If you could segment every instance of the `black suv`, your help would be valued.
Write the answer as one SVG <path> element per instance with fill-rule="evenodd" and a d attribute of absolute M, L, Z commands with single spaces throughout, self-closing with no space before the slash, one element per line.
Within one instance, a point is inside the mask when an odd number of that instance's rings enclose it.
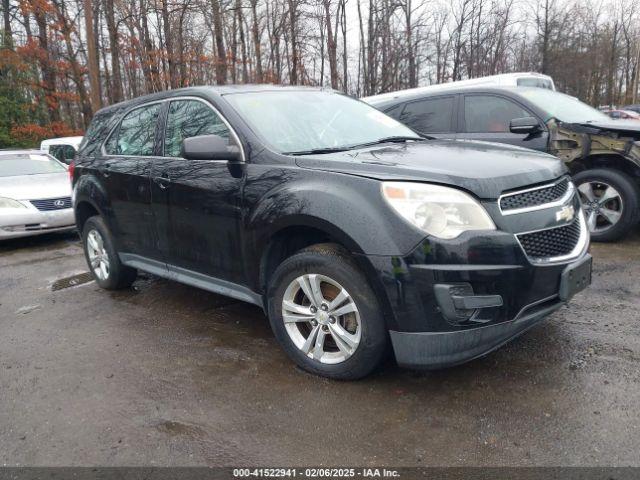
<path fill-rule="evenodd" d="M 566 162 L 581 195 L 592 240 L 597 241 L 611 241 L 619 239 L 631 230 L 640 218 L 640 122 L 627 120 L 613 120 L 603 113 L 570 96 L 546 89 L 527 87 L 498 87 L 494 86 L 460 87 L 449 85 L 426 87 L 368 97 L 364 100 L 424 135 L 441 138 L 478 140 L 504 143 L 551 153 Z"/>
<path fill-rule="evenodd" d="M 501 146 L 422 139 L 405 126 L 364 103 L 335 92 L 317 89 L 250 86 L 189 88 L 152 95 L 106 108 L 96 114 L 71 169 L 77 225 L 82 234 L 87 260 L 98 284 L 108 290 L 130 286 L 138 269 L 258 305 L 268 314 L 276 338 L 294 361 L 308 371 L 335 378 L 352 379 L 366 375 L 379 364 L 390 342 L 400 365 L 436 368 L 457 364 L 487 353 L 524 331 L 565 302 L 590 282 L 591 258 L 587 252 L 589 237 L 578 197 L 562 163 L 549 155 Z"/>

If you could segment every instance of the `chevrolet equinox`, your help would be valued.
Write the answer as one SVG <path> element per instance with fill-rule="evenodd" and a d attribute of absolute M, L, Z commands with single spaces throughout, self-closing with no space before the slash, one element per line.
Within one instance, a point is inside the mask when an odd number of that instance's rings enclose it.
<path fill-rule="evenodd" d="M 365 103 L 332 91 L 299 87 L 229 86 L 188 88 L 155 94 L 105 108 L 96 113 L 71 168 L 73 203 L 87 261 L 98 285 L 109 290 L 129 287 L 140 270 L 261 306 L 268 315 L 275 337 L 294 362 L 307 371 L 336 379 L 356 379 L 371 373 L 391 346 L 400 366 L 438 368 L 458 364 L 486 354 L 533 326 L 591 282 L 589 235 L 577 192 L 562 163 L 550 155 L 507 145 L 427 139 Z"/>

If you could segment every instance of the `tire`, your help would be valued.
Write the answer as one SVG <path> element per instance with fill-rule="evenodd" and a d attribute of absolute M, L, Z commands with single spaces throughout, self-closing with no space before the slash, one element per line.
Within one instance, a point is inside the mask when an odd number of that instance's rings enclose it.
<path fill-rule="evenodd" d="M 301 368 L 310 373 L 338 380 L 355 380 L 366 376 L 380 364 L 387 350 L 388 336 L 380 306 L 366 278 L 349 255 L 337 246 L 330 244 L 322 244 L 303 249 L 280 264 L 272 276 L 268 290 L 268 315 L 275 337 L 292 360 Z M 315 302 L 316 313 L 311 313 L 314 307 L 299 281 L 300 277 L 306 279 L 307 292 L 316 279 L 322 296 L 326 299 L 325 305 L 330 305 L 330 300 L 337 298 L 341 286 L 349 295 L 336 302 L 335 306 L 327 311 L 321 310 L 322 306 Z M 323 341 L 319 351 L 315 342 L 307 354 L 303 349 L 316 329 L 315 341 L 321 336 Z M 308 309 L 301 313 L 292 311 L 290 302 L 283 313 L 283 300 L 292 298 L 297 308 Z M 302 317 L 307 320 L 285 323 L 284 316 L 288 319 Z M 337 312 L 337 316 L 331 316 L 331 312 Z M 340 310 L 348 312 L 341 315 Z"/>
<path fill-rule="evenodd" d="M 639 211 L 640 192 L 638 186 L 631 177 L 617 170 L 600 168 L 582 171 L 573 176 L 573 180 L 580 193 L 581 200 L 591 235 L 592 240 L 598 242 L 609 242 L 618 240 L 627 234 L 637 223 Z M 604 202 L 598 199 L 603 197 L 605 191 L 617 192 L 618 196 Z M 611 211 L 617 214 L 615 223 L 611 221 L 612 216 Z M 610 186 L 614 190 L 607 190 Z M 602 212 L 607 212 L 605 216 Z"/>
<path fill-rule="evenodd" d="M 97 284 L 102 288 L 109 290 L 115 290 L 127 288 L 135 281 L 137 274 L 137 270 L 126 266 L 121 263 L 114 246 L 113 238 L 103 219 L 98 216 L 93 216 L 86 221 L 82 232 L 82 238 L 86 261 L 93 276 Z M 92 266 L 92 257 L 94 263 Z M 105 264 L 104 260 L 106 260 L 106 269 Z"/>

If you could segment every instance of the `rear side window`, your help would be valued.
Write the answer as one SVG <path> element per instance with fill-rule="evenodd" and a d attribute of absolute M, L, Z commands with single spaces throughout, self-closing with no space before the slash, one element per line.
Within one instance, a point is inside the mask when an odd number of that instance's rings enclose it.
<path fill-rule="evenodd" d="M 543 88 L 551 90 L 554 90 L 553 85 L 548 79 L 544 79 L 532 77 L 523 77 L 517 79 L 517 86 L 535 87 L 539 88 Z"/>
<path fill-rule="evenodd" d="M 452 132 L 452 120 L 454 112 L 455 96 L 449 96 L 424 100 L 408 103 L 400 116 L 399 120 L 417 132 L 426 133 L 443 133 Z"/>
<path fill-rule="evenodd" d="M 202 135 L 216 134 L 224 138 L 229 138 L 229 131 L 226 125 L 214 110 L 206 104 L 200 101 L 194 100 L 177 100 L 170 103 L 165 132 L 164 149 L 164 156 L 173 157 L 180 157 L 181 152 L 182 142 L 185 138 Z"/>
<path fill-rule="evenodd" d="M 119 127 L 109 139 L 105 145 L 105 150 L 107 154 L 136 156 L 148 156 L 153 155 L 154 143 L 157 120 L 161 104 L 158 103 L 138 108 L 128 113 L 123 119 Z"/>
<path fill-rule="evenodd" d="M 465 131 L 471 133 L 505 133 L 510 131 L 510 123 L 512 119 L 533 116 L 529 112 L 525 110 L 517 104 L 505 98 L 501 97 L 486 95 L 465 96 L 464 106 L 465 122 Z"/>

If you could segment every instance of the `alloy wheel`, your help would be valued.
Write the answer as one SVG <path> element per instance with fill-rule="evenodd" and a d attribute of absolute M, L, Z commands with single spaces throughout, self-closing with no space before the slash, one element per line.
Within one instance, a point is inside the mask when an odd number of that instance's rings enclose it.
<path fill-rule="evenodd" d="M 87 236 L 87 250 L 90 264 L 93 271 L 97 278 L 101 280 L 105 280 L 108 278 L 110 266 L 108 254 L 105 248 L 103 237 L 98 231 L 94 229 L 89 232 Z"/>
<path fill-rule="evenodd" d="M 361 337 L 361 322 L 358 308 L 349 293 L 336 281 L 326 276 L 317 274 L 305 274 L 294 279 L 287 288 L 284 294 L 282 304 L 282 317 L 287 333 L 297 348 L 310 358 L 326 364 L 335 364 L 343 362 L 353 355 L 358 347 Z"/>
<path fill-rule="evenodd" d="M 578 187 L 580 197 L 587 219 L 587 224 L 591 233 L 599 233 L 608 230 L 617 224 L 622 217 L 624 205 L 620 194 L 613 186 L 601 181 L 590 181 L 582 183 Z"/>

